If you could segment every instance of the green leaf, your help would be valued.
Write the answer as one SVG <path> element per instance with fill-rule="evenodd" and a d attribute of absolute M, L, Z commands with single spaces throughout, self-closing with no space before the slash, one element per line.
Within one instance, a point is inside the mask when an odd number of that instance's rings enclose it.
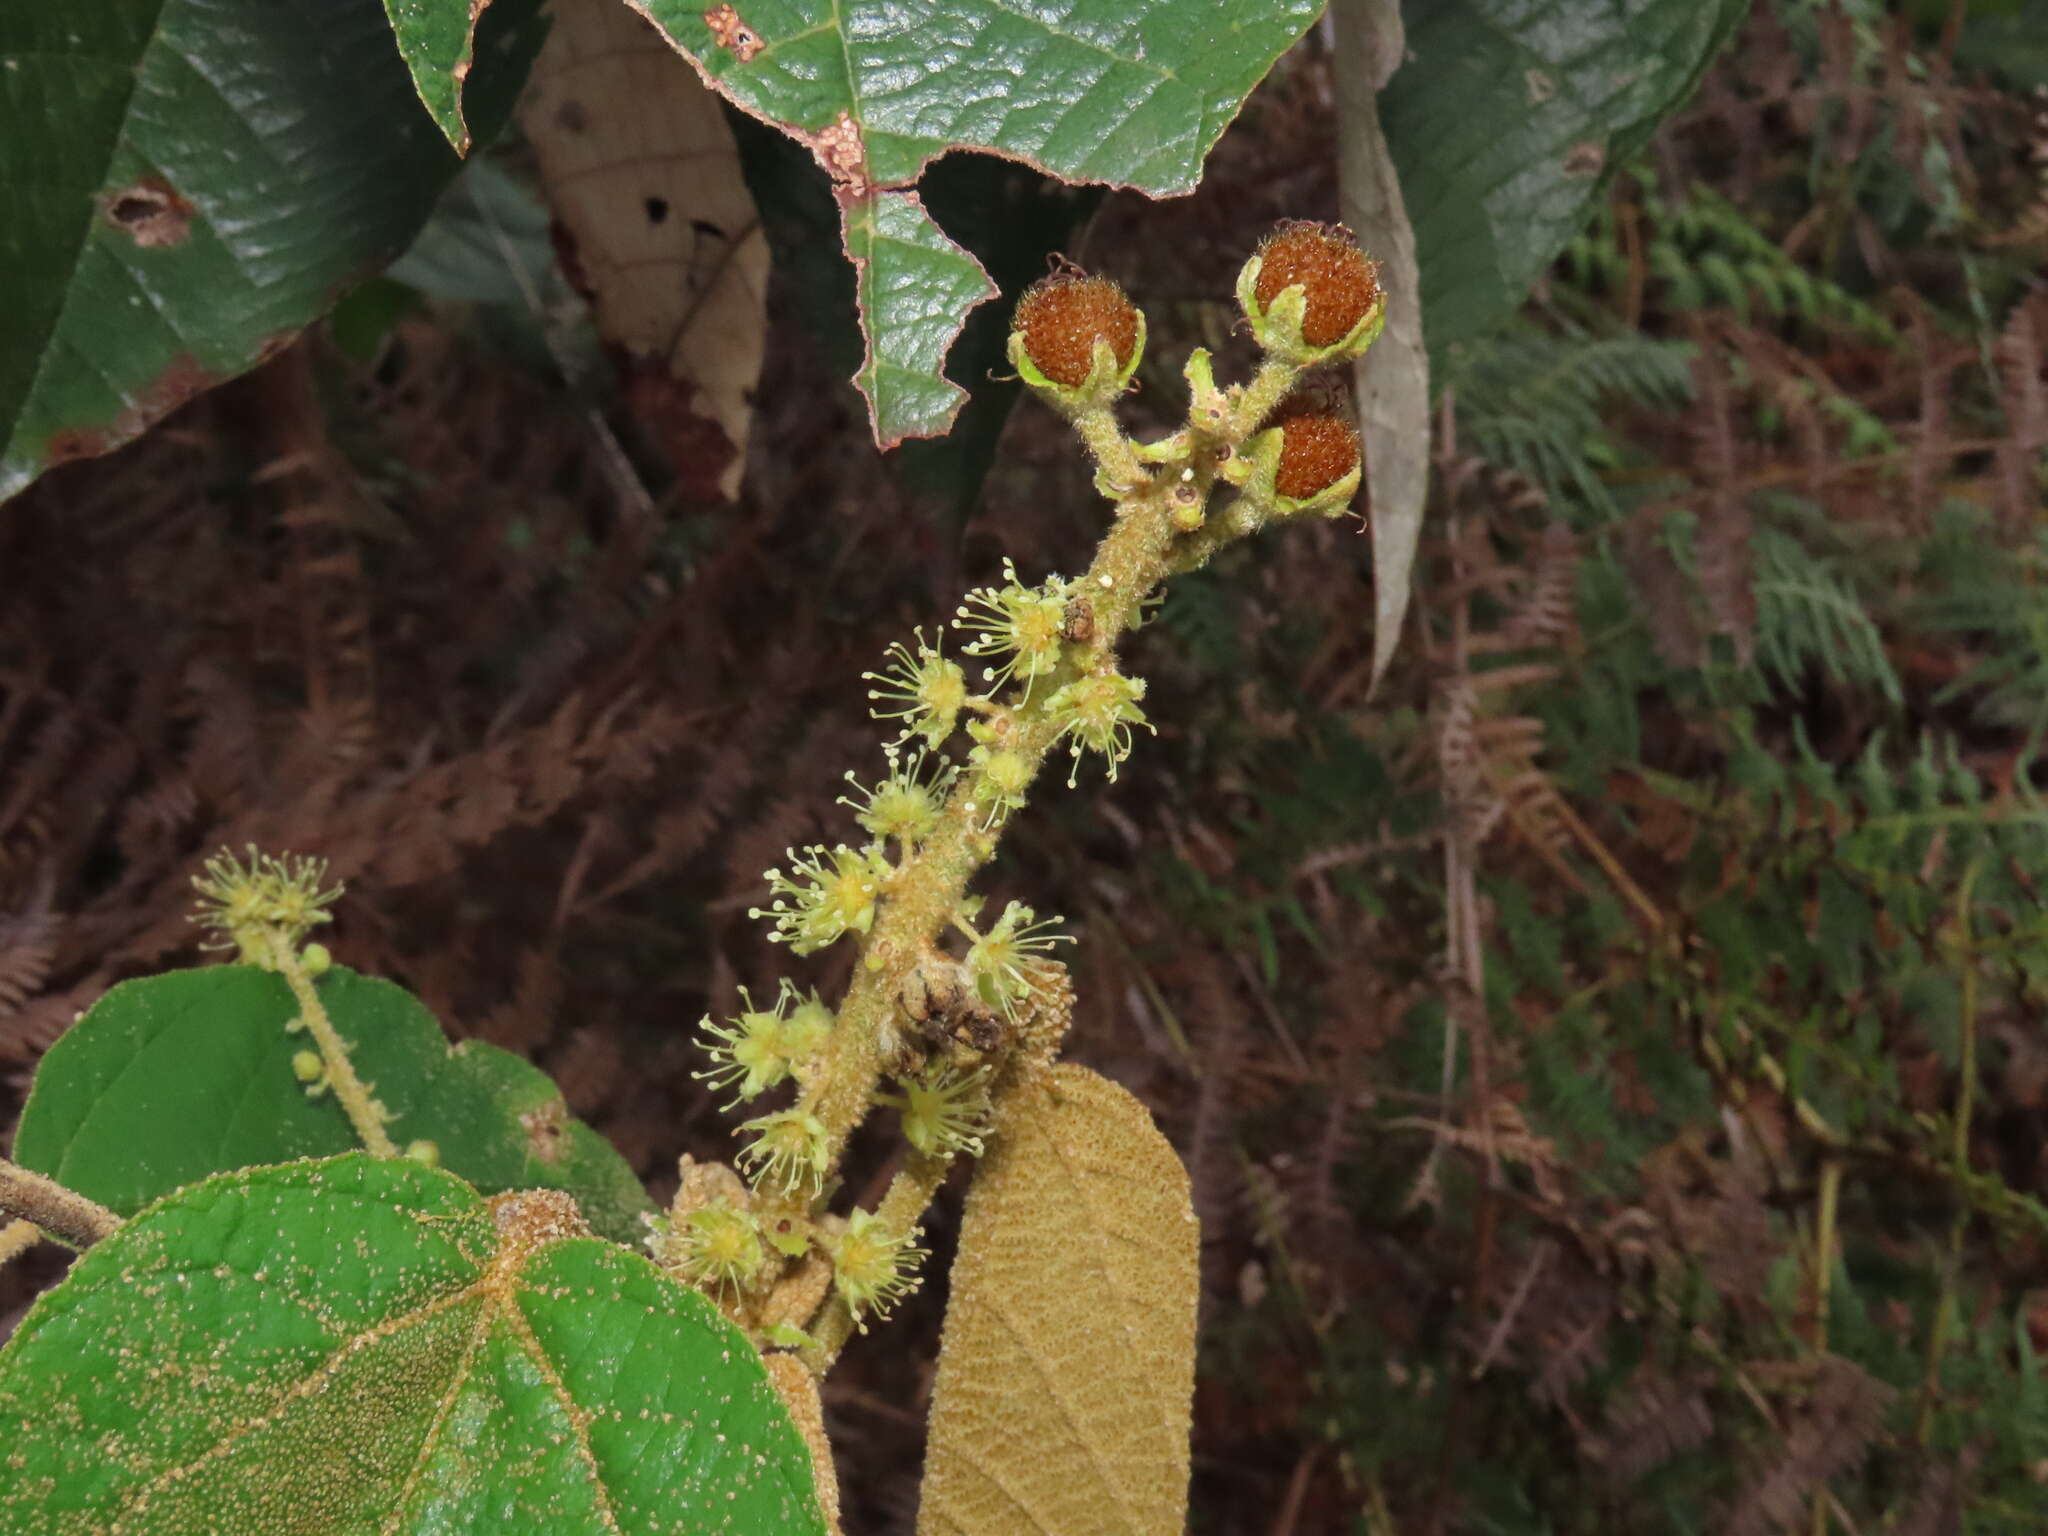
<path fill-rule="evenodd" d="M 843 209 L 844 244 L 856 267 L 859 312 L 866 353 L 855 381 L 868 403 L 875 441 L 886 450 L 906 437 L 944 434 L 965 392 L 942 375 L 943 360 L 971 308 L 997 294 L 977 261 L 938 230 L 914 192 L 869 192 Z"/>
<path fill-rule="evenodd" d="M 1416 232 L 1426 341 L 1436 356 L 1452 343 L 1484 335 L 1520 306 L 1531 285 L 1579 229 L 1609 171 L 1643 145 L 1660 120 L 1684 100 L 1749 7 L 1744 0 L 1405 0 L 1407 59 L 1379 94 L 1379 112 Z"/>
<path fill-rule="evenodd" d="M 1251 90 L 1321 11 L 1321 0 L 802 0 L 758 0 L 706 7 L 698 0 L 629 0 L 691 58 L 710 84 L 747 112 L 783 129 L 805 144 L 835 179 L 848 254 L 859 265 L 866 360 L 855 378 L 868 400 L 878 444 L 945 432 L 964 395 L 939 369 L 970 308 L 994 294 L 981 272 L 901 190 L 916 180 L 930 160 L 953 149 L 981 149 L 1022 160 L 1066 181 L 1110 183 L 1164 196 L 1193 190 L 1208 152 Z"/>
<path fill-rule="evenodd" d="M 125 1215 L 179 1187 L 222 1171 L 352 1150 L 359 1143 L 332 1096 L 309 1099 L 290 1062 L 308 1041 L 285 1028 L 299 1013 L 283 978 L 251 966 L 221 965 L 133 980 L 113 988 L 51 1048 L 39 1064 L 16 1137 L 16 1160 Z M 631 1169 L 603 1137 L 569 1116 L 560 1092 L 545 1074 L 515 1055 L 476 1040 L 449 1047 L 439 1025 L 417 999 L 390 983 L 336 967 L 318 981 L 319 994 L 360 1075 L 395 1116 L 388 1129 L 399 1145 L 425 1138 L 438 1146 L 442 1165 L 488 1192 L 543 1187 L 571 1192 L 599 1233 L 630 1245 L 642 1236 L 640 1214 L 653 1208 Z"/>
<path fill-rule="evenodd" d="M 805 139 L 841 180 L 892 187 L 914 181 L 927 161 L 954 148 L 984 149 L 1023 159 L 1067 180 L 1113 183 L 1159 196 L 1193 191 L 1208 152 L 1252 88 L 1321 12 L 1321 0 L 848 0 L 751 0 L 736 13 L 759 44 L 722 45 L 712 26 L 722 9 L 693 0 L 630 0 L 695 61 L 707 80 L 739 106 Z M 839 138 L 818 142 L 843 122 Z"/>
<path fill-rule="evenodd" d="M 473 141 L 462 110 L 463 84 L 472 67 L 475 27 L 491 0 L 383 0 L 391 29 L 420 100 L 458 155 L 467 155 Z"/>
<path fill-rule="evenodd" d="M 560 1196 L 533 1192 L 484 1201 L 453 1176 L 408 1162 L 351 1156 L 223 1175 L 171 1194 L 92 1248 L 30 1312 L 0 1356 L 0 1525 L 15 1536 L 119 1530 L 158 1536 L 313 1536 L 579 1533 L 822 1532 L 807 1452 L 750 1344 L 709 1303 L 638 1256 L 590 1237 Z"/>
<path fill-rule="evenodd" d="M 7 296 L 0 308 L 0 497 L 11 495 L 53 464 L 110 451 L 183 402 L 272 355 L 358 279 L 402 251 L 459 162 L 418 107 L 379 0 L 328 0 L 311 6 L 264 0 L 76 0 L 76 4 L 0 6 L 0 264 Z M 502 0 L 486 14 L 471 80 L 472 120 L 500 119 L 537 38 L 532 0 Z"/>

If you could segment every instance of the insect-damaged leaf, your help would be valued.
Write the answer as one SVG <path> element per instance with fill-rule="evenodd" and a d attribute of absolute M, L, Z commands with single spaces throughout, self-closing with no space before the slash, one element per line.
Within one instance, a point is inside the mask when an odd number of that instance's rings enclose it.
<path fill-rule="evenodd" d="M 275 0 L 68 0 L 63 5 L 0 4 L 0 294 L 0 499 L 57 463 L 110 451 L 197 394 L 258 364 L 329 307 L 348 285 L 401 252 L 460 163 L 419 105 L 378 0 L 283 4 Z M 538 39 L 536 0 L 496 0 L 481 22 L 467 96 L 473 125 L 501 122 Z"/>
<path fill-rule="evenodd" d="M 184 1184 L 230 1169 L 349 1151 L 359 1144 L 333 1097 L 309 1099 L 291 1064 L 307 1037 L 286 1031 L 299 1012 L 283 978 L 250 966 L 220 965 L 133 980 L 115 987 L 50 1048 L 38 1067 L 16 1137 L 15 1159 L 124 1215 Z M 360 1075 L 396 1117 L 388 1129 L 401 1147 L 414 1138 L 435 1141 L 443 1165 L 488 1192 L 541 1186 L 568 1190 L 600 1233 L 628 1243 L 642 1235 L 638 1215 L 653 1208 L 630 1168 L 605 1139 L 569 1115 L 559 1091 L 546 1075 L 519 1057 L 477 1040 L 449 1047 L 439 1025 L 416 998 L 390 983 L 336 966 L 318 981 L 318 992 Z"/>
<path fill-rule="evenodd" d="M 559 1192 L 512 1194 L 486 1202 L 453 1176 L 406 1161 L 349 1156 L 223 1175 L 175 1192 L 87 1251 L 64 1283 L 40 1299 L 0 1355 L 0 1526 L 14 1536 L 117 1531 L 149 1536 L 319 1536 L 542 1533 L 563 1536 L 733 1532 L 822 1533 L 807 1452 L 751 1346 L 706 1300 L 623 1248 L 592 1238 Z"/>
<path fill-rule="evenodd" d="M 982 149 L 1027 162 L 1069 182 L 1100 182 L 1166 196 L 1194 189 L 1205 157 L 1253 87 L 1320 13 L 1322 0 L 772 0 L 632 0 L 733 103 L 803 142 L 833 177 L 845 206 L 848 251 L 857 262 L 876 227 L 895 220 L 909 246 L 956 269 L 966 259 L 912 203 L 885 200 L 915 182 L 929 161 L 954 149 Z M 899 307 L 864 306 L 868 363 L 855 380 L 869 397 L 878 442 L 945 431 L 961 396 L 939 373 L 945 352 L 970 308 L 989 291 L 945 273 L 911 291 Z"/>
<path fill-rule="evenodd" d="M 1198 1278 L 1198 1232 L 1185 1171 L 1144 1107 L 1123 1089 L 1083 1067 L 1063 1063 L 1044 1080 L 1014 1092 L 998 1107 L 997 1136 L 968 1196 L 934 1392 L 918 1529 L 920 1536 L 1178 1536 L 1185 1523 Z"/>

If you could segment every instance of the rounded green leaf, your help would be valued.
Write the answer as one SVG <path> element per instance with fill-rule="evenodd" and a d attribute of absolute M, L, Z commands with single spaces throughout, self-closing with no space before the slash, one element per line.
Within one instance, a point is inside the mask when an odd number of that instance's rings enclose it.
<path fill-rule="evenodd" d="M 634 1254 L 590 1237 L 559 1192 L 518 1193 L 485 1202 L 455 1177 L 408 1162 L 350 1156 L 223 1175 L 173 1193 L 93 1248 L 34 1307 L 0 1355 L 0 1526 L 14 1536 L 123 1532 L 160 1536 L 399 1536 L 822 1532 L 807 1452 L 751 1346 L 707 1301 Z"/>
<path fill-rule="evenodd" d="M 459 162 L 419 107 L 379 0 L 73 0 L 63 5 L 0 5 L 0 272 L 0 499 L 56 463 L 109 451 L 185 401 L 271 355 L 352 283 L 401 252 Z M 470 91 L 501 111 L 536 42 L 532 0 L 501 0 L 485 18 Z"/>
<path fill-rule="evenodd" d="M 310 1099 L 291 1066 L 307 1037 L 286 1031 L 299 1012 L 283 978 L 252 966 L 220 965 L 133 980 L 113 988 L 54 1045 L 38 1066 L 16 1138 L 15 1159 L 124 1215 L 182 1185 L 231 1169 L 349 1151 L 359 1144 L 332 1096 Z M 450 1047 L 433 1016 L 403 988 L 336 966 L 318 980 L 318 992 L 359 1073 L 395 1116 L 388 1129 L 400 1147 L 417 1138 L 435 1142 L 443 1165 L 487 1192 L 540 1187 L 570 1191 L 598 1232 L 629 1244 L 641 1236 L 640 1213 L 654 1209 L 631 1169 L 603 1137 L 569 1115 L 558 1088 L 530 1062 L 479 1041 Z"/>

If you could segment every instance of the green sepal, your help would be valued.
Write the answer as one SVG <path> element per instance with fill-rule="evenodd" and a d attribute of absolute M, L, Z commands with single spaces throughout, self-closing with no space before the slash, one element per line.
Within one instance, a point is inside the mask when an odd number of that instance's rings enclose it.
<path fill-rule="evenodd" d="M 1362 355 L 1379 336 L 1385 325 L 1385 292 L 1378 293 L 1369 310 L 1345 336 L 1326 347 L 1309 346 L 1302 335 L 1306 305 L 1306 289 L 1300 284 L 1291 285 L 1276 295 L 1269 306 L 1260 306 L 1256 293 L 1257 280 L 1263 265 L 1263 257 L 1255 254 L 1240 271 L 1236 295 L 1260 347 L 1273 357 L 1298 368 L 1307 369 L 1353 360 Z"/>
<path fill-rule="evenodd" d="M 1009 358 L 1022 380 L 1070 420 L 1085 411 L 1106 407 L 1125 394 L 1143 356 L 1147 340 L 1147 324 L 1143 311 L 1136 311 L 1136 337 L 1128 364 L 1119 364 L 1108 340 L 1098 335 L 1094 342 L 1089 373 L 1080 386 L 1064 386 L 1045 375 L 1029 357 L 1021 330 L 1012 330 L 1006 347 Z"/>

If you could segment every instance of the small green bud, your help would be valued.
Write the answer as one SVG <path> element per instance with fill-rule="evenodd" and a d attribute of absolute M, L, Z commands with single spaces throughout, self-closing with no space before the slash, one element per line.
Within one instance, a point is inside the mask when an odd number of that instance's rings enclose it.
<path fill-rule="evenodd" d="M 970 752 L 969 763 L 977 775 L 973 788 L 974 796 L 968 807 L 980 815 L 983 831 L 992 828 L 1013 812 L 1024 807 L 1035 766 L 1025 755 L 1009 748 L 978 746 Z"/>
<path fill-rule="evenodd" d="M 809 1333 L 791 1323 L 777 1323 L 764 1330 L 763 1337 L 770 1344 L 779 1348 L 793 1350 L 802 1350 L 816 1346 L 816 1341 Z"/>
<path fill-rule="evenodd" d="M 437 1142 L 422 1138 L 411 1141 L 404 1149 L 402 1156 L 425 1166 L 437 1168 L 441 1166 L 441 1154 Z"/>
<path fill-rule="evenodd" d="M 317 978 L 325 974 L 331 967 L 333 962 L 331 953 L 325 945 L 316 942 L 307 944 L 301 952 L 301 963 L 308 977 Z"/>
<path fill-rule="evenodd" d="M 295 1052 L 291 1059 L 292 1070 L 298 1080 L 306 1084 L 322 1084 L 325 1077 L 325 1065 L 320 1055 L 315 1051 L 308 1049 Z"/>

